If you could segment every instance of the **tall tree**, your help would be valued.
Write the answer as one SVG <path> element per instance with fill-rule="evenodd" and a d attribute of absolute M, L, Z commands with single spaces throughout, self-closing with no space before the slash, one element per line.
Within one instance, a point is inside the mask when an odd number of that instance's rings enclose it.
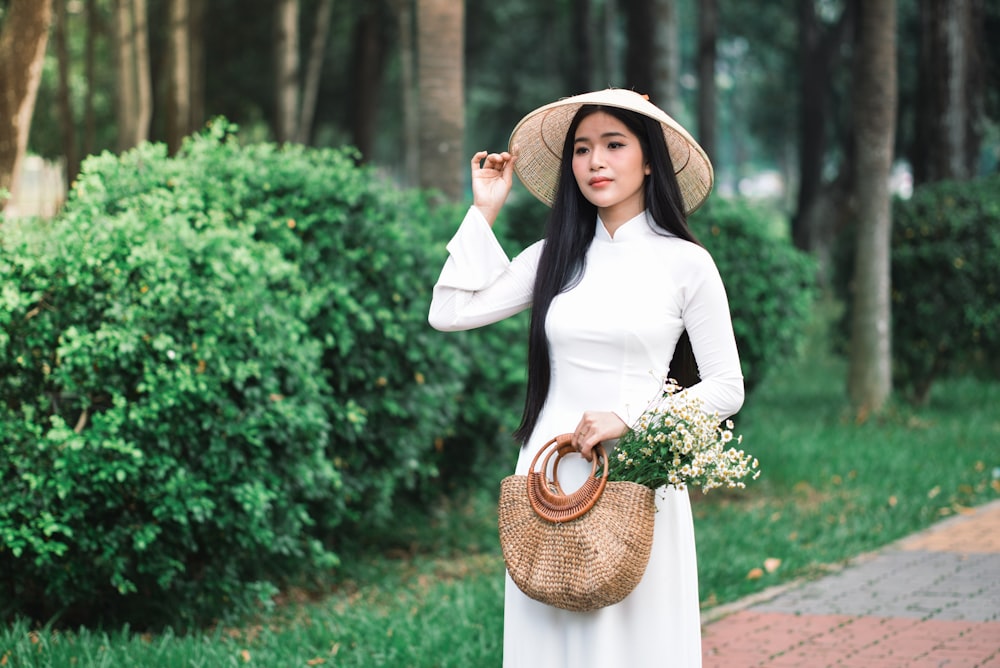
<path fill-rule="evenodd" d="M 831 25 L 820 20 L 816 0 L 798 0 L 798 16 L 799 152 L 799 182 L 796 211 L 792 220 L 792 234 L 795 245 L 801 249 L 825 255 L 834 235 L 837 208 L 830 206 L 831 194 L 823 191 L 828 188 L 834 191 L 832 199 L 843 199 L 844 193 L 840 191 L 840 182 L 824 184 L 823 171 L 828 159 L 828 138 L 833 115 L 833 95 L 832 82 L 845 42 L 852 33 L 858 3 L 852 0 L 845 1 L 839 19 Z"/>
<path fill-rule="evenodd" d="M 204 31 L 206 0 L 189 0 L 190 17 L 189 22 L 189 40 L 190 98 L 188 127 L 193 131 L 199 128 L 205 123 L 205 94 L 205 69 L 206 65 L 205 56 Z"/>
<path fill-rule="evenodd" d="M 352 137 L 354 144 L 361 152 L 365 160 L 369 160 L 374 152 L 374 145 L 377 132 L 378 110 L 384 70 L 386 47 L 382 29 L 385 22 L 383 3 L 366 3 L 358 19 L 357 27 L 355 31 L 354 54 L 355 67 L 353 72 Z"/>
<path fill-rule="evenodd" d="M 0 31 L 0 190 L 13 191 L 20 172 L 21 163 L 28 144 L 28 139 L 52 18 L 52 0 L 10 0 Z M 0 200 L 0 209 L 6 201 Z"/>
<path fill-rule="evenodd" d="M 300 114 L 297 126 L 297 142 L 304 144 L 309 143 L 317 103 L 320 79 L 333 7 L 333 0 L 319 0 L 316 10 L 313 36 L 311 41 L 304 82 Z"/>
<path fill-rule="evenodd" d="M 857 207 L 857 242 L 855 255 L 848 390 L 859 417 L 880 411 L 891 393 L 890 316 L 890 243 L 891 221 L 889 178 L 893 156 L 897 99 L 896 43 L 896 0 L 881 0 L 877 2 L 863 2 L 860 8 L 859 39 L 852 98 L 853 119 L 856 132 L 854 193 Z"/>
<path fill-rule="evenodd" d="M 84 128 L 83 155 L 89 155 L 95 153 L 97 128 L 96 112 L 94 103 L 96 74 L 96 43 L 99 30 L 98 0 L 86 0 L 86 37 L 84 63 L 85 71 L 86 89 L 84 105 Z"/>
<path fill-rule="evenodd" d="M 135 67 L 136 113 L 134 144 L 138 144 L 148 139 L 153 107 L 150 54 L 148 34 L 148 17 L 147 0 L 133 0 L 132 5 L 133 12 Z"/>
<path fill-rule="evenodd" d="M 437 188 L 454 200 L 462 198 L 465 169 L 465 158 L 463 154 L 464 120 L 464 0 L 417 0 L 417 25 L 420 139 L 420 187 Z"/>
<path fill-rule="evenodd" d="M 299 116 L 299 33 L 298 29 L 299 15 L 299 0 L 279 0 L 275 6 L 275 101 L 275 133 L 278 142 L 294 141 L 297 137 L 297 124 Z"/>
<path fill-rule="evenodd" d="M 138 94 L 136 82 L 136 68 L 137 64 L 134 20 L 132 0 L 115 0 L 115 28 L 117 83 L 116 113 L 118 137 L 117 148 L 119 152 L 135 147 L 139 115 L 138 108 Z"/>
<path fill-rule="evenodd" d="M 78 156 L 75 121 L 70 96 L 70 59 L 67 41 L 68 25 L 67 0 L 56 0 L 56 28 L 54 36 L 58 69 L 57 105 L 59 114 L 64 162 L 64 182 L 70 184 L 78 172 Z"/>
<path fill-rule="evenodd" d="M 654 79 L 653 56 L 655 48 L 655 21 L 654 4 L 649 0 L 620 0 L 625 16 L 625 23 L 627 36 L 625 52 L 625 86 L 644 94 L 651 94 L 654 88 Z"/>
<path fill-rule="evenodd" d="M 415 64 L 416 56 L 413 36 L 414 26 L 412 0 L 394 0 L 394 8 L 396 12 L 400 47 L 400 61 L 402 98 L 404 147 L 403 172 L 400 181 L 406 186 L 416 186 L 419 163 L 419 120 L 417 99 Z"/>
<path fill-rule="evenodd" d="M 697 60 L 698 82 L 698 96 L 697 115 L 698 141 L 712 160 L 716 159 L 716 105 L 717 95 L 715 77 L 717 54 L 718 24 L 718 11 L 717 0 L 701 0 L 698 11 L 698 45 Z"/>
<path fill-rule="evenodd" d="M 916 123 L 917 129 L 913 160 L 914 180 L 918 183 L 949 179 L 970 179 L 976 174 L 983 129 L 984 81 L 982 62 L 985 49 L 983 38 L 983 0 L 920 0 L 920 52 Z"/>
<path fill-rule="evenodd" d="M 175 153 L 180 148 L 183 138 L 190 133 L 190 93 L 191 89 L 190 72 L 190 43 L 189 0 L 169 0 L 168 34 L 169 92 L 166 107 L 167 144 L 171 153 Z"/>
<path fill-rule="evenodd" d="M 676 116 L 680 113 L 679 85 L 680 67 L 680 58 L 679 21 L 676 0 L 653 0 L 653 30 L 652 51 L 648 56 L 652 63 L 652 78 L 651 87 L 648 92 L 654 102 L 669 114 Z"/>

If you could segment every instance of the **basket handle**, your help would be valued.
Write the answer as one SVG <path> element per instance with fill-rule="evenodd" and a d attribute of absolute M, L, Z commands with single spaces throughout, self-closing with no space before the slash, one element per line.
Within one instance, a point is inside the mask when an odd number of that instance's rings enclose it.
<path fill-rule="evenodd" d="M 580 488 L 568 495 L 563 492 L 558 480 L 558 466 L 563 457 L 576 452 L 571 443 L 573 435 L 568 433 L 553 438 L 538 451 L 533 459 L 527 477 L 527 490 L 529 502 L 534 510 L 541 518 L 553 523 L 568 522 L 581 516 L 590 510 L 603 492 L 607 482 L 608 470 L 608 460 L 603 446 L 599 444 L 594 448 L 591 475 Z M 552 481 L 545 479 L 549 462 L 554 455 Z M 598 462 L 603 462 L 603 475 L 597 476 Z M 541 459 L 541 468 L 537 466 Z"/>

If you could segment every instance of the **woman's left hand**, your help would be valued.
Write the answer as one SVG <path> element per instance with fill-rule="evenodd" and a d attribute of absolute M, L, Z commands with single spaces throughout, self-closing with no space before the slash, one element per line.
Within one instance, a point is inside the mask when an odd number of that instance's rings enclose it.
<path fill-rule="evenodd" d="M 592 450 L 598 444 L 604 441 L 621 437 L 628 431 L 628 426 L 617 414 L 607 411 L 585 411 L 574 432 L 572 443 L 573 447 L 588 461 L 592 461 Z"/>

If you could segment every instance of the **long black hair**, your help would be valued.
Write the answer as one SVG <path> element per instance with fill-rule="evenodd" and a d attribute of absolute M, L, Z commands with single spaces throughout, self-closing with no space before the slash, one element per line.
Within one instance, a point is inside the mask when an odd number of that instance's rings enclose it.
<path fill-rule="evenodd" d="M 551 380 L 550 354 L 545 329 L 547 313 L 554 297 L 576 285 L 583 275 L 587 252 L 593 239 L 597 208 L 585 198 L 576 183 L 572 168 L 573 152 L 576 130 L 584 118 L 598 112 L 604 112 L 618 119 L 638 138 L 645 160 L 650 166 L 650 174 L 645 177 L 644 192 L 646 210 L 654 222 L 663 232 L 700 245 L 687 223 L 682 197 L 660 123 L 645 115 L 615 107 L 585 105 L 578 111 L 568 129 L 564 142 L 557 189 L 546 227 L 545 240 L 535 279 L 529 337 L 527 393 L 521 423 L 513 436 L 523 445 L 532 433 L 547 397 Z M 685 387 L 697 382 L 697 370 L 686 331 L 678 344 L 668 373 Z"/>

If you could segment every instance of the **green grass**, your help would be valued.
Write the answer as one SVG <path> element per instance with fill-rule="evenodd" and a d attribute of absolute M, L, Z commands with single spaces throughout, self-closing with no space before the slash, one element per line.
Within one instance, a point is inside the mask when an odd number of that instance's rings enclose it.
<path fill-rule="evenodd" d="M 992 474 L 1000 464 L 1000 417 L 989 407 L 1000 405 L 1000 383 L 961 379 L 938 384 L 925 408 L 894 404 L 883 416 L 858 425 L 844 397 L 845 363 L 824 354 L 812 353 L 784 368 L 775 369 L 767 385 L 757 390 L 737 419 L 737 431 L 744 434 L 744 447 L 761 459 L 762 477 L 742 492 L 693 493 L 702 600 L 708 608 L 789 580 L 821 574 L 832 565 L 877 548 L 950 515 L 1000 497 L 1000 483 Z M 34 629 L 22 623 L 0 630 L 0 666 L 402 666 L 499 666 L 502 634 L 503 566 L 496 540 L 494 495 L 503 472 L 498 471 L 465 498 L 440 503 L 429 517 L 402 511 L 395 526 L 342 553 L 346 571 L 318 591 L 292 590 L 256 620 L 186 635 Z M 764 568 L 767 559 L 781 561 L 771 573 Z M 761 577 L 747 577 L 760 568 Z"/>

